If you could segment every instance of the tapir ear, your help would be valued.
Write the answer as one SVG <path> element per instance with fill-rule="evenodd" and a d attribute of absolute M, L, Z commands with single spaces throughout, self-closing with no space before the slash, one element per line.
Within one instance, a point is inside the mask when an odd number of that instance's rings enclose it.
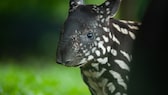
<path fill-rule="evenodd" d="M 98 6 L 99 10 L 100 13 L 107 17 L 109 16 L 113 17 L 116 13 L 119 8 L 121 1 L 122 0 L 106 0 L 104 3 Z"/>
<path fill-rule="evenodd" d="M 84 4 L 83 0 L 70 0 L 69 5 L 70 6 L 69 11 L 70 12 L 76 9 L 79 5 L 83 5 Z"/>

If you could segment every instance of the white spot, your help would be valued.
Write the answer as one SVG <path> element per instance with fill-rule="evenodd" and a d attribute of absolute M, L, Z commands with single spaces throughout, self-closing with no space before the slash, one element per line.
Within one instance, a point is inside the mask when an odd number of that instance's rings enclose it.
<path fill-rule="evenodd" d="M 128 95 L 125 93 L 123 93 L 123 95 Z"/>
<path fill-rule="evenodd" d="M 122 86 L 127 90 L 127 85 L 126 84 L 119 73 L 112 70 L 108 71 L 112 74 L 115 79 L 117 79 L 118 84 Z"/>
<path fill-rule="evenodd" d="M 114 95 L 122 95 L 120 94 L 122 93 L 118 92 Z"/>
<path fill-rule="evenodd" d="M 110 11 L 107 11 L 107 14 L 110 14 Z"/>
<path fill-rule="evenodd" d="M 134 32 L 133 34 L 130 30 L 129 33 L 129 34 L 132 39 L 135 39 L 136 38 Z"/>
<path fill-rule="evenodd" d="M 117 56 L 117 51 L 115 49 L 111 49 L 111 52 L 113 56 Z"/>
<path fill-rule="evenodd" d="M 81 46 L 84 44 L 80 43 L 80 47 Z"/>
<path fill-rule="evenodd" d="M 97 56 L 101 56 L 99 55 L 101 54 L 99 50 L 96 50 L 95 52 Z"/>
<path fill-rule="evenodd" d="M 110 52 L 111 50 L 111 46 L 107 46 L 107 52 Z"/>
<path fill-rule="evenodd" d="M 129 80 L 128 74 L 126 77 L 127 80 Z"/>
<path fill-rule="evenodd" d="M 140 29 L 136 26 L 133 26 L 129 25 L 127 26 L 131 29 L 137 30 Z"/>
<path fill-rule="evenodd" d="M 103 52 L 103 56 L 106 52 L 106 48 L 103 46 L 104 42 L 103 41 L 99 41 L 98 46 L 98 48 L 101 48 Z"/>
<path fill-rule="evenodd" d="M 109 63 L 106 64 L 109 66 L 111 66 L 111 64 Z"/>
<path fill-rule="evenodd" d="M 97 61 L 102 64 L 106 64 L 108 61 L 108 57 L 104 57 L 106 58 L 98 58 Z"/>
<path fill-rule="evenodd" d="M 97 42 L 95 41 L 94 40 L 94 45 L 97 46 Z"/>
<path fill-rule="evenodd" d="M 101 22 L 104 23 L 105 19 L 103 18 L 102 17 Z"/>
<path fill-rule="evenodd" d="M 112 94 L 114 92 L 116 88 L 115 87 L 113 83 L 111 82 L 107 84 L 107 86 L 111 92 Z"/>
<path fill-rule="evenodd" d="M 80 5 L 84 4 L 83 3 L 83 0 L 81 0 L 76 2 Z"/>
<path fill-rule="evenodd" d="M 86 54 L 85 52 L 85 56 L 86 56 L 90 55 L 90 51 L 89 50 Z"/>
<path fill-rule="evenodd" d="M 74 2 L 72 0 L 71 5 L 72 5 L 76 2 Z"/>
<path fill-rule="evenodd" d="M 107 16 L 106 19 L 107 25 L 109 25 L 110 21 L 108 20 L 112 17 L 111 16 Z"/>
<path fill-rule="evenodd" d="M 94 53 L 96 49 L 96 47 L 93 47 L 92 49 L 92 53 Z"/>
<path fill-rule="evenodd" d="M 109 38 L 104 35 L 102 36 L 103 38 L 106 43 L 109 42 Z"/>
<path fill-rule="evenodd" d="M 86 45 L 82 46 L 86 48 Z"/>
<path fill-rule="evenodd" d="M 100 37 L 97 37 L 96 40 L 99 41 L 100 41 Z"/>
<path fill-rule="evenodd" d="M 114 28 L 118 29 L 116 30 L 120 32 L 120 28 L 119 25 L 118 25 L 114 23 L 113 24 Z"/>
<path fill-rule="evenodd" d="M 124 58 L 125 56 L 130 63 L 131 59 L 129 55 L 129 54 L 124 51 L 120 50 L 121 54 L 123 54 Z"/>
<path fill-rule="evenodd" d="M 113 39 L 112 40 L 118 44 L 120 45 L 120 44 L 119 40 L 114 36 L 116 35 L 113 35 Z"/>
<path fill-rule="evenodd" d="M 105 4 L 107 6 L 109 6 L 110 2 L 108 1 L 106 1 Z"/>
<path fill-rule="evenodd" d="M 122 69 L 130 71 L 130 69 L 126 63 L 122 60 L 120 60 L 117 59 L 113 61 L 118 64 Z"/>
<path fill-rule="evenodd" d="M 103 27 L 103 29 L 105 32 L 109 32 L 110 31 L 109 28 L 105 27 Z"/>
<path fill-rule="evenodd" d="M 80 62 L 79 64 L 82 64 L 87 63 L 86 58 L 83 58 Z"/>
<path fill-rule="evenodd" d="M 103 18 L 103 15 L 100 15 L 99 18 Z"/>
<path fill-rule="evenodd" d="M 93 59 L 95 58 L 93 57 L 95 56 L 89 55 L 87 60 L 89 61 Z"/>
<path fill-rule="evenodd" d="M 106 11 L 110 11 L 110 8 L 106 8 Z"/>
<path fill-rule="evenodd" d="M 101 14 L 105 13 L 103 12 L 105 11 L 100 11 Z"/>
<path fill-rule="evenodd" d="M 97 26 L 102 27 L 102 25 L 100 24 Z"/>
<path fill-rule="evenodd" d="M 121 32 L 126 35 L 128 34 L 128 33 L 127 29 L 123 28 L 121 28 Z"/>
<path fill-rule="evenodd" d="M 99 70 L 99 63 L 91 63 L 91 66 L 95 68 L 97 70 Z"/>
<path fill-rule="evenodd" d="M 98 24 L 96 21 L 94 24 L 94 28 L 95 28 L 99 25 Z"/>
<path fill-rule="evenodd" d="M 84 52 L 82 53 L 85 53 L 89 50 L 86 49 L 82 51 Z"/>

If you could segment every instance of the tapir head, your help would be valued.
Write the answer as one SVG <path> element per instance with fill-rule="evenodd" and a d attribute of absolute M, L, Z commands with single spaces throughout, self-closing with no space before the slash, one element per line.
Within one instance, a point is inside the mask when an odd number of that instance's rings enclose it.
<path fill-rule="evenodd" d="M 104 31 L 103 27 L 109 27 L 109 19 L 113 17 L 116 13 L 119 7 L 120 3 L 121 0 L 106 0 L 103 4 L 99 5 L 84 5 L 84 4 L 83 0 L 70 0 L 69 6 L 70 5 L 68 18 L 67 18 L 65 22 L 62 30 L 60 36 L 60 38 L 57 49 L 57 63 L 63 64 L 67 66 L 82 66 L 86 64 L 86 63 L 93 62 L 95 57 L 95 50 L 98 49 L 98 44 L 101 45 L 101 43 L 97 43 L 98 40 L 102 40 L 100 38 L 105 31 Z"/>

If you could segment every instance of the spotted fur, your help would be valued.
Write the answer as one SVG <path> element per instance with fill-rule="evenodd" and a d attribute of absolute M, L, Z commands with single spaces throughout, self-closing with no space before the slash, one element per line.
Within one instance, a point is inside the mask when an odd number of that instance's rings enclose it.
<path fill-rule="evenodd" d="M 57 62 L 66 66 L 76 67 L 76 66 L 80 67 L 83 79 L 88 86 L 90 91 L 92 95 L 127 95 L 128 84 L 129 78 L 130 67 L 130 63 L 132 59 L 131 53 L 133 41 L 136 39 L 136 32 L 140 24 L 132 21 L 118 20 L 113 18 L 117 11 L 119 7 L 121 0 L 106 0 L 103 4 L 99 5 L 84 5 L 83 0 L 70 0 L 70 4 L 69 15 L 64 25 L 63 31 L 61 32 L 60 39 L 57 51 Z"/>

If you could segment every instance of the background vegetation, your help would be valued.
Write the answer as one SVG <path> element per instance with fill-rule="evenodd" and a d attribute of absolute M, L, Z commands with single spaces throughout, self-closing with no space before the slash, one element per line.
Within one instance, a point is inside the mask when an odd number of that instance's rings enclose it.
<path fill-rule="evenodd" d="M 68 10 L 68 4 L 69 0 L 0 0 L 0 95 L 89 95 L 89 92 L 86 86 L 81 79 L 80 72 L 78 68 L 69 68 L 57 65 L 55 62 L 55 53 L 59 35 L 58 35 L 62 25 L 67 16 Z M 150 0 L 123 0 L 120 10 L 117 15 L 116 18 L 141 21 L 145 12 L 147 6 Z M 105 0 L 85 0 L 86 4 L 101 4 Z"/>

